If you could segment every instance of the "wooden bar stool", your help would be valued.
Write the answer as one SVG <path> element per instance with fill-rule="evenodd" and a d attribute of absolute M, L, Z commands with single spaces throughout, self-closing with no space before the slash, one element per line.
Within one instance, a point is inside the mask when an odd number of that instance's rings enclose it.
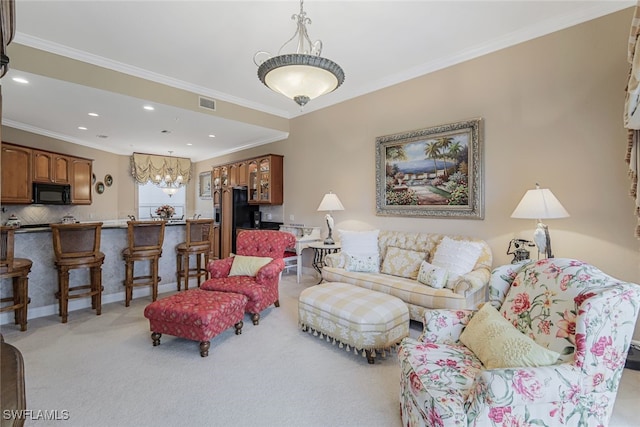
<path fill-rule="evenodd" d="M 70 299 L 91 297 L 91 307 L 96 310 L 96 315 L 101 315 L 101 295 L 103 291 L 101 269 L 105 256 L 100 250 L 100 245 L 102 221 L 92 223 L 56 224 L 51 224 L 55 260 L 55 264 L 58 271 L 58 291 L 55 296 L 59 301 L 59 314 L 62 318 L 62 323 L 67 323 L 68 313 L 68 303 Z M 86 268 L 90 269 L 90 284 L 69 287 L 69 270 Z"/>
<path fill-rule="evenodd" d="M 15 324 L 20 325 L 21 331 L 27 331 L 27 307 L 30 300 L 28 296 L 28 275 L 32 266 L 32 261 L 29 259 L 14 257 L 14 235 L 15 227 L 2 226 L 0 229 L 0 279 L 12 278 L 12 295 L 4 298 L 0 299 L 0 303 L 10 303 L 11 305 L 5 306 L 0 308 L 0 312 L 14 311 Z"/>
<path fill-rule="evenodd" d="M 202 276 L 206 280 L 208 277 L 208 271 L 206 267 L 209 261 L 210 253 L 212 249 L 213 235 L 213 219 L 200 219 L 196 220 L 186 220 L 186 241 L 177 245 L 176 250 L 177 255 L 176 260 L 177 291 L 181 291 L 181 283 L 184 278 L 184 288 L 188 291 L 189 278 L 197 278 L 198 288 L 200 285 Z M 195 255 L 196 259 L 196 267 L 190 268 L 190 255 Z"/>
<path fill-rule="evenodd" d="M 162 254 L 165 226 L 165 221 L 128 221 L 128 230 L 127 234 L 128 240 L 128 247 L 121 252 L 125 261 L 125 279 L 123 283 L 125 287 L 125 305 L 128 307 L 133 296 L 133 287 L 152 285 L 152 301 L 156 301 L 158 293 L 158 284 L 161 279 L 158 274 L 159 268 L 159 259 Z M 134 276 L 134 265 L 136 261 L 144 261 L 149 260 L 149 275 Z"/>

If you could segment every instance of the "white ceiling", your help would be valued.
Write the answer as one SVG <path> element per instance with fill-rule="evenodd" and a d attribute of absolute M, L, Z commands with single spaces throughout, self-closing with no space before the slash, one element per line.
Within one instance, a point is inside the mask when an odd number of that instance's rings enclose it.
<path fill-rule="evenodd" d="M 324 46 L 322 55 L 336 62 L 345 70 L 345 83 L 334 92 L 312 101 L 302 111 L 294 102 L 269 90 L 258 80 L 253 55 L 261 49 L 276 54 L 281 45 L 293 35 L 296 25 L 289 18 L 300 10 L 298 1 L 149 1 L 46 1 L 16 0 L 17 34 L 13 43 L 33 47 L 128 74 L 286 118 L 291 118 L 527 40 L 635 5 L 634 1 L 343 1 L 307 0 L 303 6 L 312 23 L 307 27 L 312 40 L 321 39 Z M 154 112 L 142 110 L 143 100 L 34 74 L 29 69 L 12 69 L 2 80 L 4 125 L 120 154 L 130 155 L 133 151 L 184 156 L 197 161 L 285 138 L 287 133 L 156 103 Z M 22 75 L 31 82 L 25 86 L 11 80 Z M 89 112 L 100 113 L 99 117 L 88 117 Z"/>

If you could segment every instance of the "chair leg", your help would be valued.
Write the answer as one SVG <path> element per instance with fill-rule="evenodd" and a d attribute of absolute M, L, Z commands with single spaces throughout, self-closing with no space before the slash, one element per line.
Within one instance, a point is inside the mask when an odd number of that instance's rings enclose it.
<path fill-rule="evenodd" d="M 59 305 L 61 320 L 62 323 L 67 323 L 68 317 L 69 276 L 69 270 L 65 267 L 60 267 L 59 272 Z"/>
<path fill-rule="evenodd" d="M 202 268 L 200 267 L 202 266 L 201 261 L 202 258 L 200 253 L 197 253 L 196 256 L 196 271 L 197 285 L 199 289 L 201 282 L 201 277 L 200 273 Z"/>
<path fill-rule="evenodd" d="M 125 306 L 128 307 L 130 306 L 130 302 L 132 298 L 132 291 L 134 268 L 134 263 L 131 259 L 126 259 L 125 264 L 125 283 L 124 281 L 125 289 Z"/>
<path fill-rule="evenodd" d="M 252 321 L 254 325 L 258 325 L 259 323 L 260 318 L 260 314 L 258 313 L 252 313 L 251 316 Z"/>
<path fill-rule="evenodd" d="M 177 291 L 181 291 L 181 285 L 182 265 L 182 253 L 178 252 L 177 251 L 176 258 L 176 271 L 177 287 Z"/>
<path fill-rule="evenodd" d="M 25 276 L 20 278 L 19 290 L 21 307 L 19 310 L 20 314 L 20 323 L 21 331 L 27 331 L 28 311 L 28 305 L 29 301 L 28 292 L 28 278 L 29 277 Z"/>
<path fill-rule="evenodd" d="M 150 266 L 152 277 L 152 301 L 156 301 L 157 300 L 158 292 L 158 279 L 159 261 L 159 257 L 154 257 L 151 261 L 151 268 Z"/>
<path fill-rule="evenodd" d="M 101 266 L 91 267 L 92 284 L 94 287 L 95 294 L 92 298 L 95 302 L 96 315 L 101 315 L 101 300 L 102 290 L 101 270 Z"/>
<path fill-rule="evenodd" d="M 183 269 L 184 285 L 185 291 L 188 290 L 189 282 L 189 271 L 190 257 L 188 252 L 185 252 L 184 256 L 183 265 Z"/>

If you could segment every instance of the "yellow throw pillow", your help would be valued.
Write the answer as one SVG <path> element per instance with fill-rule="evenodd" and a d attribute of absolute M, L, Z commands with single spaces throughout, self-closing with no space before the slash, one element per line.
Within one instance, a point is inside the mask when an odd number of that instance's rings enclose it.
<path fill-rule="evenodd" d="M 247 256 L 235 255 L 233 261 L 229 276 L 249 276 L 254 277 L 261 268 L 271 262 L 273 259 L 269 257 L 263 257 Z"/>
<path fill-rule="evenodd" d="M 487 369 L 494 369 L 516 367 L 529 367 L 546 366 L 556 363 L 560 354 L 540 346 L 527 336 L 519 331 L 490 304 L 484 304 L 472 318 L 460 336 L 460 341 L 476 355 Z"/>
<path fill-rule="evenodd" d="M 417 279 L 421 264 L 426 259 L 427 253 L 404 249 L 390 246 L 387 250 L 384 260 L 383 260 L 381 272 L 387 274 L 413 279 Z"/>

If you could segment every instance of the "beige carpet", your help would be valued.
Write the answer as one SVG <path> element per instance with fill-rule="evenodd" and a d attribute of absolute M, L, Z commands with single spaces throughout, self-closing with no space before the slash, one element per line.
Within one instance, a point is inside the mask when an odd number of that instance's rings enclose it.
<path fill-rule="evenodd" d="M 374 365 L 368 365 L 365 358 L 297 329 L 297 298 L 301 290 L 318 282 L 307 276 L 304 284 L 296 284 L 294 274 L 284 276 L 281 285 L 281 307 L 266 309 L 259 326 L 253 326 L 247 315 L 242 335 L 236 336 L 232 328 L 212 339 L 209 357 L 200 358 L 198 343 L 165 335 L 160 346 L 152 347 L 148 323 L 142 313 L 150 298 L 137 298 L 128 309 L 121 302 L 104 305 L 101 317 L 88 309 L 70 312 L 68 325 L 61 324 L 57 316 L 30 320 L 28 332 L 22 333 L 11 325 L 3 325 L 2 330 L 6 341 L 20 349 L 25 361 L 27 402 L 30 410 L 69 411 L 69 421 L 27 421 L 27 426 L 218 426 L 400 426 L 398 397 L 399 369 L 395 355 L 379 358 Z"/>
<path fill-rule="evenodd" d="M 70 313 L 68 325 L 61 324 L 57 316 L 29 320 L 28 332 L 20 332 L 14 325 L 2 325 L 2 332 L 7 342 L 20 348 L 25 360 L 27 407 L 34 411 L 68 411 L 69 421 L 28 420 L 25 425 L 34 427 L 57 426 L 63 427 L 234 426 L 341 426 L 392 427 L 401 425 L 399 414 L 399 369 L 395 355 L 377 360 L 375 365 L 368 365 L 365 359 L 297 329 L 297 298 L 301 290 L 318 282 L 314 277 L 305 276 L 302 284 L 295 284 L 295 274 L 284 276 L 281 285 L 281 307 L 267 309 L 259 326 L 253 326 L 246 315 L 242 336 L 234 335 L 233 328 L 214 338 L 207 358 L 200 358 L 198 343 L 164 335 L 160 347 L 153 347 L 143 310 L 151 298 L 137 298 L 128 309 L 123 302 L 105 305 L 101 317 L 86 309 Z M 640 371 L 625 370 L 610 427 L 636 426 Z M 416 337 L 420 325 L 412 322 L 411 334 Z"/>

